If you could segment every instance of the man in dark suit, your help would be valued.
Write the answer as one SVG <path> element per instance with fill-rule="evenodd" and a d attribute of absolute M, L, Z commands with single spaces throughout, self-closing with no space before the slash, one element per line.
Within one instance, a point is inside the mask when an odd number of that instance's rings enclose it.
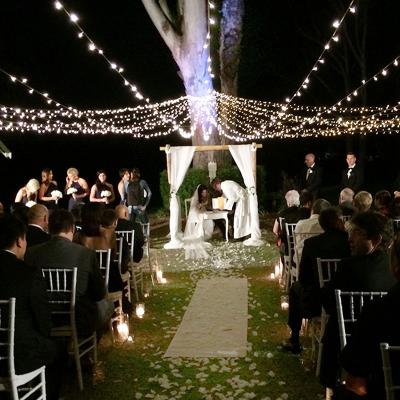
<path fill-rule="evenodd" d="M 143 256 L 143 252 L 144 238 L 142 225 L 140 223 L 129 220 L 129 215 L 128 208 L 124 205 L 118 205 L 115 209 L 118 218 L 117 222 L 116 231 L 129 231 L 134 230 L 134 247 L 133 262 L 140 262 Z"/>
<path fill-rule="evenodd" d="M 12 216 L 5 215 L 0 220 L 0 299 L 16 298 L 15 329 L 15 340 L 14 355 L 16 374 L 28 373 L 46 364 L 46 384 L 49 400 L 58 398 L 59 381 L 53 372 L 55 368 L 50 367 L 58 356 L 57 347 L 50 337 L 51 321 L 45 281 L 40 272 L 27 265 L 23 260 L 26 248 L 26 227 L 20 220 Z M 6 376 L 8 371 L 1 371 L 1 376 Z"/>
<path fill-rule="evenodd" d="M 306 167 L 302 174 L 301 181 L 301 190 L 306 190 L 313 194 L 314 199 L 318 198 L 319 191 L 322 181 L 322 169 L 316 165 L 315 160 L 315 155 L 312 153 L 310 153 L 305 156 L 304 162 Z"/>
<path fill-rule="evenodd" d="M 385 218 L 377 213 L 369 211 L 355 215 L 351 221 L 351 225 L 349 233 L 349 241 L 352 257 L 342 260 L 338 265 L 338 269 L 331 282 L 323 287 L 323 304 L 326 311 L 330 316 L 328 321 L 323 339 L 323 349 L 320 378 L 322 385 L 332 388 L 336 385 L 339 371 L 339 361 L 338 357 L 340 348 L 336 305 L 334 293 L 335 288 L 345 291 L 388 291 L 396 282 L 390 270 L 388 253 L 380 248 L 385 227 Z"/>
<path fill-rule="evenodd" d="M 111 316 L 113 307 L 110 303 L 111 314 L 106 309 L 105 315 L 101 315 L 102 307 L 98 307 L 97 302 L 104 301 L 106 293 L 104 280 L 100 272 L 95 252 L 78 244 L 72 242 L 74 231 L 74 222 L 72 214 L 65 210 L 60 209 L 53 211 L 49 218 L 49 231 L 52 236 L 50 240 L 46 242 L 28 249 L 25 259 L 27 264 L 40 268 L 78 268 L 76 292 L 76 319 L 78 332 L 82 335 L 88 335 L 100 328 L 107 322 L 107 318 Z"/>
<path fill-rule="evenodd" d="M 341 189 L 346 188 L 346 187 L 352 189 L 354 193 L 356 193 L 361 190 L 364 182 L 364 174 L 363 170 L 357 163 L 357 159 L 354 153 L 350 152 L 346 154 L 346 161 L 348 165 L 347 169 L 343 170 L 342 174 L 341 185 Z"/>
<path fill-rule="evenodd" d="M 344 230 L 341 214 L 339 209 L 331 207 L 321 211 L 318 219 L 324 233 L 305 240 L 299 268 L 299 280 L 292 285 L 289 292 L 289 309 L 288 324 L 291 329 L 291 336 L 288 344 L 283 348 L 296 354 L 301 351 L 299 336 L 303 318 L 309 318 L 321 315 L 321 307 L 320 290 L 317 263 L 317 258 L 341 258 L 348 257 L 350 253 L 347 234 Z"/>
<path fill-rule="evenodd" d="M 50 235 L 46 231 L 48 228 L 48 210 L 45 206 L 40 204 L 36 204 L 29 209 L 28 214 L 28 227 L 26 236 L 27 244 L 27 248 L 50 240 Z"/>

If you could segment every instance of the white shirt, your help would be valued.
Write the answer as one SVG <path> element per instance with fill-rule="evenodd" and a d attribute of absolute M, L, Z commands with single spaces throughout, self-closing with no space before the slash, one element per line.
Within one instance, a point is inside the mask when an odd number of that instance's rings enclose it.
<path fill-rule="evenodd" d="M 304 245 L 304 241 L 310 237 L 315 236 L 319 234 L 324 232 L 320 225 L 318 221 L 319 214 L 311 214 L 310 218 L 301 220 L 297 223 L 294 233 L 295 241 L 295 250 L 297 257 L 298 262 L 300 262 Z"/>

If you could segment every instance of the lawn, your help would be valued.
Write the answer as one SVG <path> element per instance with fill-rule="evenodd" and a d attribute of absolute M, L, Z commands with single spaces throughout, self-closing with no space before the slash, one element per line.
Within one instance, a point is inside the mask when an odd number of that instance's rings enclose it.
<path fill-rule="evenodd" d="M 77 388 L 73 366 L 67 379 L 63 395 L 66 400 L 91 399 L 156 399 L 160 400 L 187 399 L 254 399 L 275 400 L 294 399 L 298 400 L 322 398 L 324 390 L 315 377 L 310 359 L 309 338 L 303 340 L 308 347 L 300 357 L 282 352 L 280 345 L 289 333 L 286 325 L 287 311 L 282 311 L 280 305 L 281 287 L 277 281 L 268 279 L 277 260 L 277 253 L 267 232 L 263 231 L 266 244 L 260 248 L 246 248 L 239 242 L 225 243 L 219 240 L 214 242 L 210 260 L 185 262 L 183 250 L 167 251 L 161 248 L 166 239 L 163 232 L 152 238 L 152 260 L 162 269 L 167 280 L 166 284 L 146 285 L 152 289 L 149 297 L 145 299 L 146 311 L 143 319 L 131 318 L 131 331 L 134 336 L 133 342 L 112 345 L 109 337 L 102 338 L 99 348 L 99 361 L 93 373 L 85 373 L 85 389 L 81 393 Z M 216 276 L 228 276 L 247 277 L 249 294 L 248 315 L 248 349 L 246 358 L 167 359 L 163 356 L 181 321 L 199 279 Z M 212 313 L 212 303 L 208 307 Z"/>

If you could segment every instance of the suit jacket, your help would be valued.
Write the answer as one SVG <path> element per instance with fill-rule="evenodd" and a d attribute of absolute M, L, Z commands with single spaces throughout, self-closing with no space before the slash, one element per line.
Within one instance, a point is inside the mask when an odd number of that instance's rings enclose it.
<path fill-rule="evenodd" d="M 319 292 L 319 282 L 317 262 L 317 258 L 346 258 L 350 256 L 350 251 L 347 232 L 335 229 L 307 239 L 305 241 L 299 268 L 299 280 L 303 287 L 312 291 Z"/>
<path fill-rule="evenodd" d="M 26 236 L 27 244 L 28 248 L 29 247 L 42 243 L 46 242 L 46 241 L 50 240 L 50 235 L 41 229 L 40 227 L 32 225 L 28 225 Z"/>
<path fill-rule="evenodd" d="M 301 189 L 303 190 L 304 189 L 308 191 L 313 194 L 315 198 L 318 196 L 319 189 L 321 185 L 322 181 L 322 169 L 316 165 L 315 165 L 309 170 L 311 170 L 309 174 L 308 175 L 308 180 L 307 177 L 307 172 L 309 168 L 305 168 L 302 174 L 301 185 Z"/>
<path fill-rule="evenodd" d="M 27 372 L 35 369 L 45 364 L 50 363 L 55 356 L 56 350 L 54 344 L 49 338 L 51 326 L 51 319 L 45 281 L 41 274 L 35 269 L 28 266 L 24 261 L 20 260 L 13 254 L 4 250 L 0 250 L 0 299 L 16 298 L 15 329 L 15 361 L 16 371 L 18 374 Z"/>
<path fill-rule="evenodd" d="M 363 309 L 355 325 L 354 330 L 345 347 L 342 352 L 341 359 L 343 368 L 354 376 L 367 378 L 368 398 L 375 399 L 385 399 L 385 390 L 382 365 L 382 361 L 379 344 L 385 342 L 391 345 L 400 345 L 400 331 L 399 324 L 394 323 L 398 318 L 400 306 L 400 281 L 390 290 L 386 296 L 377 299 L 366 305 Z M 396 364 L 392 365 L 393 371 L 399 371 L 400 365 L 400 360 L 398 359 Z M 394 362 L 395 358 L 391 361 Z"/>
<path fill-rule="evenodd" d="M 352 168 L 352 170 L 349 176 L 348 175 L 348 168 L 342 171 L 341 187 L 342 189 L 347 187 L 351 189 L 356 193 L 361 190 L 364 182 L 364 173 L 362 168 L 357 164 Z"/>
<path fill-rule="evenodd" d="M 28 249 L 25 258 L 27 264 L 39 268 L 78 268 L 77 276 L 76 297 L 76 320 L 78 331 L 82 334 L 89 334 L 98 327 L 97 302 L 105 297 L 105 284 L 99 268 L 95 252 L 80 245 L 72 242 L 65 238 L 54 236 L 51 240 L 42 244 L 32 247 Z"/>

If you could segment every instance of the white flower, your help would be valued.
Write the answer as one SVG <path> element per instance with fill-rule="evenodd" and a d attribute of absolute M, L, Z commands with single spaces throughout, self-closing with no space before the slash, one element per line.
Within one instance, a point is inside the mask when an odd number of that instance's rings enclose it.
<path fill-rule="evenodd" d="M 110 197 L 112 195 L 111 191 L 106 190 L 102 190 L 100 195 L 102 196 L 100 197 Z"/>
<path fill-rule="evenodd" d="M 38 204 L 34 201 L 31 200 L 29 201 L 24 205 L 29 208 L 30 208 L 35 205 Z"/>
<path fill-rule="evenodd" d="M 73 194 L 77 192 L 77 189 L 73 187 L 69 187 L 71 188 L 68 188 L 67 193 L 67 195 L 69 195 Z"/>
<path fill-rule="evenodd" d="M 58 199 L 62 198 L 63 196 L 62 192 L 58 190 L 54 190 L 51 192 L 51 196 L 54 197 L 56 197 Z"/>

